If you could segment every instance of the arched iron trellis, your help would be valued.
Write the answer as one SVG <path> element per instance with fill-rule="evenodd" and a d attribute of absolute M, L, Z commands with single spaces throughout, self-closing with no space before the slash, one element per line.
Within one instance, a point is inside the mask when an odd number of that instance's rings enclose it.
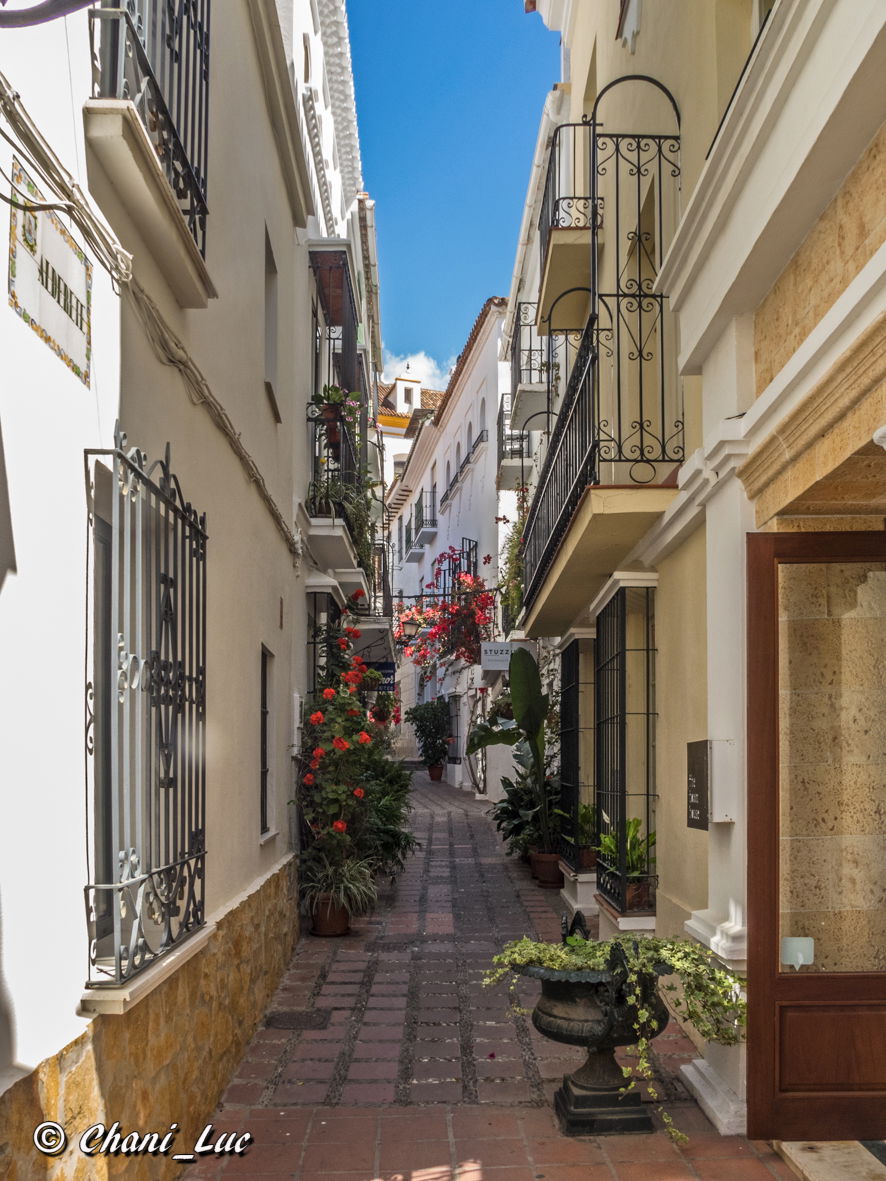
<path fill-rule="evenodd" d="M 680 172 L 680 112 L 673 95 L 660 81 L 645 75 L 630 75 L 612 81 L 600 91 L 586 124 L 587 153 L 576 152 L 574 163 L 587 162 L 590 230 L 589 285 L 560 292 L 545 316 L 548 325 L 549 373 L 554 371 L 551 349 L 566 348 L 558 370 L 567 380 L 526 526 L 526 602 L 533 601 L 588 484 L 660 484 L 684 457 L 682 407 L 666 295 L 656 289 L 657 276 L 676 220 Z M 609 117 L 613 92 L 627 85 L 651 88 L 662 96 L 666 122 L 674 121 L 672 130 L 619 129 L 616 115 Z M 574 355 L 569 357 L 569 332 L 555 332 L 557 306 L 582 291 L 588 291 L 590 308 Z"/>

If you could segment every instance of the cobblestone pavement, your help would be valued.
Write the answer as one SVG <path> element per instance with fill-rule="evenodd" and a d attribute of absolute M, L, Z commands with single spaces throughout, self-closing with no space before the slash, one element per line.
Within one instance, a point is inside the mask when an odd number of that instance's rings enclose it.
<path fill-rule="evenodd" d="M 584 1060 L 582 1052 L 546 1040 L 532 1028 L 528 1016 L 509 1009 L 505 987 L 482 988 L 481 980 L 492 955 L 505 942 L 524 934 L 559 939 L 560 894 L 535 887 L 526 868 L 506 857 L 482 804 L 417 772 L 413 780 L 413 827 L 423 846 L 396 884 L 384 893 L 372 917 L 354 922 L 351 936 L 339 939 L 302 938 L 262 1026 L 255 1034 L 213 1120 L 217 1133 L 249 1130 L 255 1139 L 245 1156 L 202 1161 L 186 1170 L 186 1180 L 244 1177 L 299 1181 L 604 1181 L 763 1181 L 794 1176 L 766 1144 L 717 1135 L 677 1078 L 680 1065 L 695 1056 L 691 1042 L 673 1024 L 656 1040 L 654 1060 L 666 1109 L 692 1141 L 678 1150 L 661 1130 L 651 1135 L 568 1138 L 558 1132 L 550 1100 L 563 1075 Z M 531 1008 L 539 986 L 529 980 L 521 988 L 521 1002 Z"/>

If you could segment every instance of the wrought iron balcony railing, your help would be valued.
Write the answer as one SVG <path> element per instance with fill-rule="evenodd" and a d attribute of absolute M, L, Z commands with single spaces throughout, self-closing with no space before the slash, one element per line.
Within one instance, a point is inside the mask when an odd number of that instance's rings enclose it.
<path fill-rule="evenodd" d="M 511 389 L 513 397 L 520 385 L 542 384 L 546 382 L 548 370 L 547 357 L 547 346 L 544 338 L 539 336 L 536 329 L 537 303 L 523 301 L 516 305 L 514 328 L 511 349 Z"/>
<path fill-rule="evenodd" d="M 356 443 L 346 421 L 334 412 L 334 408 L 312 406 L 308 413 L 313 425 L 313 478 L 309 494 L 309 514 L 315 517 L 341 517 L 348 529 L 361 567 L 369 575 L 371 568 L 371 550 L 373 530 L 370 518 L 370 497 L 364 481 Z"/>
<path fill-rule="evenodd" d="M 506 394 L 499 408 L 497 427 L 497 438 L 498 460 L 499 465 L 507 459 L 528 460 L 530 453 L 529 432 L 511 431 L 510 426 L 510 396 Z"/>
<path fill-rule="evenodd" d="M 598 272 L 600 221 L 593 218 L 588 290 L 592 293 L 592 310 L 571 364 L 563 373 L 566 384 L 529 512 L 525 532 L 526 603 L 532 603 L 588 485 L 659 484 L 684 457 L 682 408 L 666 295 L 654 289 L 669 226 L 674 219 L 679 175 L 679 133 L 617 132 L 603 128 L 598 111 L 600 101 L 619 84 L 638 84 L 655 87 L 665 99 L 664 112 L 679 125 L 679 114 L 671 93 L 653 79 L 626 76 L 602 90 L 585 133 L 590 163 L 591 209 L 604 209 L 612 225 L 604 274 Z M 568 355 L 574 334 L 563 337 Z"/>
<path fill-rule="evenodd" d="M 557 126 L 552 138 L 545 186 L 538 226 L 541 267 L 543 275 L 551 233 L 555 229 L 588 229 L 593 225 L 595 203 L 592 191 L 591 164 L 593 129 L 590 121 Z"/>
<path fill-rule="evenodd" d="M 101 8 L 90 10 L 90 28 L 93 45 L 93 98 L 132 100 L 198 248 L 205 255 L 207 173 L 210 0 L 104 0 Z"/>
<path fill-rule="evenodd" d="M 406 555 L 415 547 L 415 535 L 413 527 L 413 519 L 411 515 L 406 521 L 405 530 L 405 538 L 404 551 Z"/>
<path fill-rule="evenodd" d="M 415 533 L 416 537 L 425 530 L 435 529 L 437 524 L 436 494 L 432 492 L 421 492 L 414 503 L 413 516 Z"/>

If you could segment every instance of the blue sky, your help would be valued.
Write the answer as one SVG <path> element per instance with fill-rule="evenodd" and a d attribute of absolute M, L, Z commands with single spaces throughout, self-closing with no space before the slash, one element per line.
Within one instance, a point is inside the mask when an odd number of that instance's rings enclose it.
<path fill-rule="evenodd" d="M 347 0 L 365 188 L 376 201 L 381 295 L 381 318 L 388 378 L 412 356 L 412 368 L 430 384 L 441 383 L 461 348 L 485 297 L 508 294 L 531 161 L 545 94 L 559 78 L 559 35 L 546 29 L 539 16 L 524 13 L 523 0 Z"/>

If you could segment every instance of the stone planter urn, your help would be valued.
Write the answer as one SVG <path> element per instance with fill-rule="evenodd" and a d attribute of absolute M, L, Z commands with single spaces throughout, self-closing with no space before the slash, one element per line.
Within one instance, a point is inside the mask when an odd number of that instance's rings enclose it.
<path fill-rule="evenodd" d="M 553 1100 L 561 1130 L 568 1135 L 592 1135 L 654 1131 L 651 1116 L 644 1108 L 638 1089 L 621 1094 L 627 1082 L 615 1058 L 615 1048 L 637 1042 L 634 1006 L 628 1002 L 628 963 L 623 949 L 615 946 L 606 970 L 563 971 L 536 966 L 524 966 L 521 974 L 541 981 L 542 994 L 531 1016 L 534 1027 L 556 1042 L 586 1047 L 588 1059 L 576 1072 L 565 1077 Z M 657 975 L 645 975 L 640 983 L 644 1007 L 648 1008 L 654 1020 L 644 1032 L 649 1037 L 661 1032 L 668 1022 L 668 1012 L 657 991 Z M 670 970 L 666 965 L 661 965 L 661 975 Z"/>

